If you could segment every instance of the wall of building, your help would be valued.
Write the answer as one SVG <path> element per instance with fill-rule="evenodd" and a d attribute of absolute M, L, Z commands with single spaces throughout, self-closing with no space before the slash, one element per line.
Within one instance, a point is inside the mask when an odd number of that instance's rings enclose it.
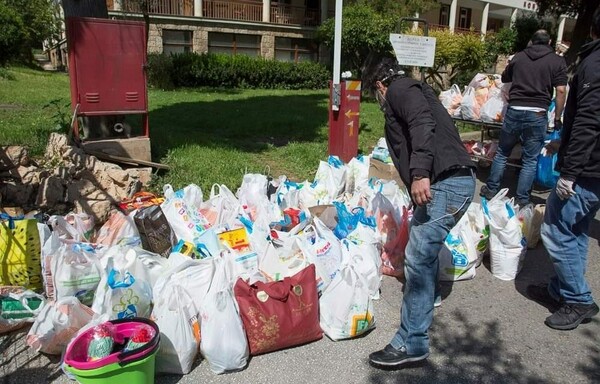
<path fill-rule="evenodd" d="M 157 20 L 151 24 L 150 29 L 148 45 L 148 52 L 162 53 L 163 49 L 162 32 L 163 29 L 192 31 L 193 52 L 202 53 L 208 52 L 208 36 L 209 32 L 214 32 L 244 34 L 258 35 L 262 36 L 261 41 L 261 56 L 270 59 L 275 57 L 275 37 L 300 38 L 307 39 L 314 38 L 315 32 L 303 30 L 299 28 L 274 27 L 270 25 L 233 24 L 225 21 L 219 22 L 207 22 L 199 20 L 195 22 L 188 20 Z"/>

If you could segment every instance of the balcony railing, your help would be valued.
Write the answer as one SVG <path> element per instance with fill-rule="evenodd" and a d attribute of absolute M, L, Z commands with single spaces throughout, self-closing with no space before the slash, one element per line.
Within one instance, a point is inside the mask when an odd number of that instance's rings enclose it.
<path fill-rule="evenodd" d="M 208 18 L 236 20 L 262 22 L 262 7 L 263 9 L 262 1 L 230 1 L 208 0 L 203 0 L 203 16 Z"/>
<path fill-rule="evenodd" d="M 152 0 L 147 2 L 147 13 L 152 14 L 172 15 L 181 16 L 194 16 L 194 0 Z M 142 13 L 142 2 L 134 0 L 122 0 L 122 10 L 126 12 Z M 107 0 L 107 5 L 109 10 L 114 10 L 114 0 Z"/>
<path fill-rule="evenodd" d="M 202 16 L 206 18 L 226 20 L 235 20 L 257 22 L 263 22 L 263 0 L 236 0 L 232 1 L 220 0 L 203 0 L 202 5 Z M 270 22 L 277 24 L 311 26 L 318 26 L 320 22 L 320 10 L 274 2 L 271 2 L 270 15 Z M 147 0 L 147 10 L 149 14 L 184 16 L 194 16 L 194 0 Z M 138 0 L 122 0 L 121 10 L 125 12 L 142 13 L 142 2 Z M 108 9 L 115 10 L 116 0 L 106 0 Z"/>
<path fill-rule="evenodd" d="M 318 9 L 310 9 L 305 7 L 293 6 L 286 4 L 282 4 L 272 3 L 271 6 L 271 15 L 270 13 L 271 22 L 279 24 L 294 25 L 319 26 L 320 21 L 320 13 Z"/>

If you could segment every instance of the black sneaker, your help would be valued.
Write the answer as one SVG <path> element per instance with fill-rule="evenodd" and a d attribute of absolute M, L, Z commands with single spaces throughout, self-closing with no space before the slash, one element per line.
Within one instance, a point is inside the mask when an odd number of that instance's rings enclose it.
<path fill-rule="evenodd" d="M 532 300 L 540 304 L 545 307 L 552 312 L 557 311 L 560 307 L 560 302 L 554 299 L 550 294 L 548 290 L 548 284 L 542 285 L 531 285 L 527 286 L 526 291 L 528 297 Z"/>
<path fill-rule="evenodd" d="M 596 303 L 589 304 L 587 305 L 583 304 L 565 303 L 554 313 L 545 320 L 545 324 L 551 328 L 559 330 L 571 330 L 577 328 L 580 323 L 585 320 L 590 319 L 599 312 L 599 308 Z"/>
<path fill-rule="evenodd" d="M 370 363 L 381 366 L 390 367 L 398 367 L 405 364 L 420 361 L 425 359 L 429 356 L 429 352 L 418 355 L 409 355 L 403 346 L 399 351 L 389 344 L 384 349 L 370 354 L 369 359 Z"/>
<path fill-rule="evenodd" d="M 496 193 L 492 191 L 484 184 L 481 188 L 480 191 L 480 196 L 485 197 L 487 200 L 491 200 L 496 194 Z"/>

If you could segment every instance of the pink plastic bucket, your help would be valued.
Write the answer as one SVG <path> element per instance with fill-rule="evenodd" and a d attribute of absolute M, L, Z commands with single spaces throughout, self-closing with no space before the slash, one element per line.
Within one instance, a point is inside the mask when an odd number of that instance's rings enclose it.
<path fill-rule="evenodd" d="M 64 362 L 71 367 L 81 370 L 87 370 L 100 368 L 110 364 L 118 363 L 122 365 L 145 358 L 151 354 L 158 348 L 160 333 L 158 327 L 153 321 L 143 318 L 134 318 L 130 319 L 121 319 L 108 321 L 115 326 L 115 340 L 129 339 L 138 328 L 146 328 L 152 339 L 146 344 L 131 351 L 124 352 L 122 351 L 115 352 L 104 358 L 97 360 L 88 362 L 88 347 L 93 335 L 93 328 L 89 329 L 71 341 L 68 346 L 65 355 Z"/>

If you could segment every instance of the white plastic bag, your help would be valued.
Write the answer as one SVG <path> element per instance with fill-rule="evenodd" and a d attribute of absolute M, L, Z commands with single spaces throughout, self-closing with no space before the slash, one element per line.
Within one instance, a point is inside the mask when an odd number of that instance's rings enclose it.
<path fill-rule="evenodd" d="M 488 99 L 485 103 L 481 108 L 480 113 L 480 117 L 482 121 L 487 122 L 501 122 L 503 117 L 503 113 L 505 108 L 505 103 L 502 97 L 501 90 L 499 89 L 494 89 L 490 94 Z"/>
<path fill-rule="evenodd" d="M 258 263 L 258 267 L 261 273 L 266 277 L 267 281 L 281 281 L 286 277 L 290 277 L 299 272 L 310 264 L 308 260 L 303 254 L 299 243 L 301 240 L 297 237 L 292 237 L 278 244 L 274 242 L 269 242 L 263 254 L 259 256 Z"/>
<path fill-rule="evenodd" d="M 467 87 L 463 95 L 462 103 L 460 109 L 463 120 L 480 120 L 480 109 L 481 107 L 478 103 L 475 97 L 475 89 L 472 87 Z"/>
<path fill-rule="evenodd" d="M 34 322 L 38 314 L 42 311 L 46 301 L 44 297 L 30 290 L 26 290 L 21 287 L 6 286 L 4 287 L 0 287 L 0 296 L 3 300 L 10 299 L 18 301 L 22 305 L 23 309 L 21 310 L 10 310 L 10 313 L 4 312 L 0 307 L 0 334 L 19 328 L 26 323 Z M 29 304 L 29 299 L 38 299 L 40 302 L 38 308 L 32 308 Z"/>
<path fill-rule="evenodd" d="M 314 183 L 324 186 L 328 193 L 329 198 L 332 200 L 336 199 L 345 189 L 346 173 L 346 167 L 336 156 L 329 156 L 328 162 L 320 161 L 314 181 Z"/>
<path fill-rule="evenodd" d="M 503 189 L 492 199 L 488 202 L 482 199 L 482 205 L 490 227 L 490 249 L 491 271 L 494 276 L 502 280 L 514 280 L 521 269 L 527 246 L 515 208 L 511 201 L 505 197 L 509 189 Z"/>
<path fill-rule="evenodd" d="M 74 297 L 63 297 L 52 303 L 45 305 L 32 326 L 26 338 L 27 344 L 37 352 L 41 352 L 54 355 L 60 355 L 77 332 L 80 329 L 92 320 L 93 312 L 91 309 L 82 304 Z"/>
<path fill-rule="evenodd" d="M 476 269 L 479 259 L 477 249 L 479 238 L 478 234 L 474 231 L 469 221 L 469 216 L 465 214 L 461 218 L 457 224 L 451 229 L 444 242 L 439 254 L 439 269 L 438 278 L 442 281 L 453 281 L 468 280 L 474 278 L 476 274 Z"/>
<path fill-rule="evenodd" d="M 62 244 L 52 259 L 52 275 L 55 294 L 56 299 L 73 296 L 86 305 L 91 305 L 93 301 L 95 292 L 101 279 L 101 268 L 96 249 L 89 244 L 85 243 L 76 243 L 72 244 Z"/>
<path fill-rule="evenodd" d="M 333 340 L 340 340 L 358 336 L 375 327 L 372 299 L 370 294 L 368 284 L 362 275 L 355 268 L 365 262 L 364 258 L 354 253 L 349 260 L 345 260 L 342 266 L 320 298 L 319 302 L 321 327 L 327 336 Z"/>
<path fill-rule="evenodd" d="M 139 263 L 134 250 L 130 249 L 126 254 L 118 254 L 114 257 L 108 257 L 107 264 L 94 299 L 92 308 L 98 315 L 108 314 L 110 319 L 120 319 L 138 317 L 149 317 L 151 312 L 152 300 L 152 287 L 148 277 L 148 273 L 144 269 L 143 265 Z"/>
<path fill-rule="evenodd" d="M 322 221 L 317 218 L 313 218 L 314 225 L 307 226 L 304 230 L 304 235 L 299 244 L 304 254 L 311 264 L 315 264 L 316 271 L 317 285 L 319 292 L 323 292 L 327 287 L 338 271 L 342 261 L 342 251 L 340 241 L 335 235 Z"/>
<path fill-rule="evenodd" d="M 231 279 L 228 275 L 227 264 L 217 257 L 216 264 L 216 271 L 210 288 L 200 309 L 201 339 L 200 349 L 203 356 L 208 360 L 212 372 L 219 374 L 229 371 L 243 369 L 246 365 L 249 354 L 249 350 L 246 337 L 235 299 L 232 292 Z M 227 335 L 227 342 L 223 340 L 224 335 Z"/>
<path fill-rule="evenodd" d="M 167 220 L 178 240 L 183 240 L 195 244 L 197 239 L 210 225 L 209 221 L 200 213 L 199 208 L 195 206 L 201 195 L 198 187 L 192 184 L 181 190 L 174 191 L 171 185 L 166 184 L 164 188 L 165 201 L 160 206 Z"/>
<path fill-rule="evenodd" d="M 210 199 L 202 203 L 199 210 L 212 226 L 217 226 L 233 222 L 238 214 L 240 209 L 240 203 L 233 193 L 224 185 L 214 184 L 211 189 Z"/>
<path fill-rule="evenodd" d="M 109 218 L 99 230 L 95 239 L 95 243 L 106 245 L 108 246 L 115 245 L 120 241 L 127 238 L 139 238 L 140 236 L 132 216 L 128 216 L 117 210 L 112 212 Z"/>
<path fill-rule="evenodd" d="M 369 176 L 370 156 L 359 156 L 351 159 L 346 166 L 346 172 L 345 193 L 353 194 L 356 189 L 360 189 L 359 190 L 368 184 Z"/>
<path fill-rule="evenodd" d="M 177 283 L 173 282 L 160 291 L 154 291 L 156 299 L 152 315 L 153 320 L 157 323 L 161 333 L 160 346 L 156 358 L 156 372 L 179 374 L 186 374 L 190 372 L 198 351 L 200 340 L 200 326 L 198 320 L 198 311 L 188 293 Z"/>
<path fill-rule="evenodd" d="M 169 266 L 159 278 L 153 288 L 153 297 L 156 302 L 157 296 L 171 285 L 176 284 L 181 288 L 186 291 L 192 299 L 193 303 L 196 308 L 200 307 L 209 288 L 215 271 L 214 259 L 210 258 L 201 260 L 194 260 L 188 257 L 178 253 L 171 253 L 169 260 Z"/>

